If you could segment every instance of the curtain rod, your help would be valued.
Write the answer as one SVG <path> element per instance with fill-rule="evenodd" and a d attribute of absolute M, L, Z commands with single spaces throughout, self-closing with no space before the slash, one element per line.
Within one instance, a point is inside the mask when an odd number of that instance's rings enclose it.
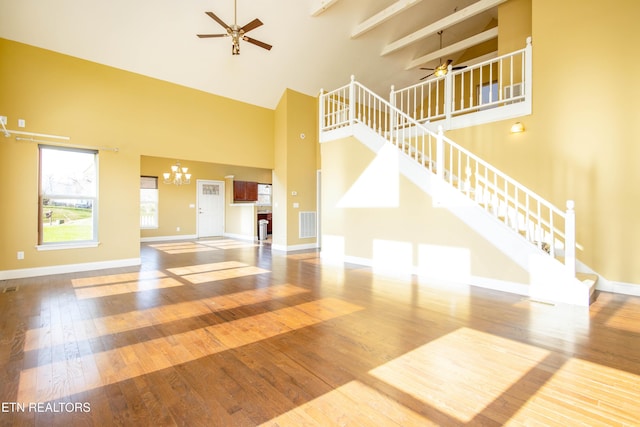
<path fill-rule="evenodd" d="M 108 151 L 117 152 L 120 150 L 116 147 L 98 147 L 86 146 L 75 144 L 61 142 L 55 141 L 48 141 L 40 140 L 32 138 L 25 138 L 15 136 L 16 141 L 24 141 L 36 143 L 52 144 L 53 145 L 73 148 L 88 149 L 98 150 L 103 151 Z M 47 137 L 44 134 L 43 137 Z M 68 138 L 67 136 L 63 138 Z"/>
<path fill-rule="evenodd" d="M 3 127 L 6 137 L 10 136 L 11 134 L 18 135 L 23 135 L 48 138 L 66 140 L 70 140 L 70 137 L 66 136 L 61 136 L 48 134 L 29 132 L 12 130 L 10 129 L 6 129 L 3 124 Z"/>

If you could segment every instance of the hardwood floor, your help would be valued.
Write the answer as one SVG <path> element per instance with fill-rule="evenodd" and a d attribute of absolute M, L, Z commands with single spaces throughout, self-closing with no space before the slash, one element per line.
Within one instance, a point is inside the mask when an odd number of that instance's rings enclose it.
<path fill-rule="evenodd" d="M 142 245 L 143 265 L 139 268 L 115 269 L 0 282 L 0 331 L 0 425 L 252 426 L 257 425 L 451 426 L 478 425 L 640 425 L 640 298 L 601 293 L 590 309 L 535 303 L 514 295 L 482 289 L 424 283 L 415 278 L 391 278 L 373 274 L 369 267 L 324 265 L 316 252 L 287 254 L 271 252 L 269 247 L 223 239 Z"/>

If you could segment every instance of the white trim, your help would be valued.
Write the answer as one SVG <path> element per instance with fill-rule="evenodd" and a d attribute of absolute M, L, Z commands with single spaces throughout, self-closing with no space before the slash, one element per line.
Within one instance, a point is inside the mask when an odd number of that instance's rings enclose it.
<path fill-rule="evenodd" d="M 499 280 L 497 279 L 478 276 L 471 276 L 471 281 L 470 285 L 472 286 L 504 292 L 530 297 L 530 285 L 515 282 Z"/>
<path fill-rule="evenodd" d="M 631 283 L 627 282 L 611 281 L 607 279 L 582 262 L 578 260 L 576 262 L 576 268 L 577 272 L 597 275 L 598 279 L 595 286 L 595 291 L 600 291 L 633 296 L 640 296 L 640 283 Z"/>
<path fill-rule="evenodd" d="M 249 241 L 255 241 L 257 240 L 257 236 L 255 236 L 246 234 L 226 233 L 227 232 L 223 233 L 224 238 L 225 237 L 242 240 Z"/>
<path fill-rule="evenodd" d="M 442 283 L 447 282 L 451 284 L 458 285 L 478 287 L 488 289 L 530 297 L 530 285 L 526 284 L 473 275 L 469 277 L 469 282 L 452 281 L 442 277 L 437 277 L 421 274 L 418 268 L 414 266 L 409 274 L 419 277 L 420 279 L 435 283 Z M 343 259 L 343 263 L 349 263 L 374 268 L 372 259 L 345 255 Z M 335 261 L 335 257 L 332 257 L 324 252 L 321 252 L 321 258 Z M 399 270 L 394 272 L 387 271 L 386 273 L 391 273 L 406 274 L 406 271 Z"/>
<path fill-rule="evenodd" d="M 52 244 L 48 244 L 36 245 L 35 247 L 37 251 L 47 251 L 58 250 L 75 249 L 92 248 L 100 246 L 100 242 L 89 241 L 91 242 L 76 242 L 70 243 Z"/>
<path fill-rule="evenodd" d="M 145 237 L 141 237 L 139 242 L 155 242 L 161 241 L 184 240 L 188 240 L 197 239 L 197 237 L 194 233 L 189 235 L 175 235 L 165 236 Z"/>
<path fill-rule="evenodd" d="M 86 263 L 59 265 L 40 267 L 21 269 L 0 271 L 0 280 L 16 279 L 51 275 L 56 274 L 61 274 L 113 268 L 136 266 L 141 265 L 141 258 L 136 258 L 92 262 Z"/>
<path fill-rule="evenodd" d="M 311 249 L 317 249 L 318 247 L 317 241 L 313 243 L 306 244 L 290 245 L 289 246 L 283 245 L 276 245 L 272 244 L 272 250 L 286 252 Z"/>
<path fill-rule="evenodd" d="M 622 294 L 632 296 L 640 296 L 640 284 L 636 284 L 632 283 L 611 281 L 608 282 L 608 286 L 600 285 L 600 279 L 596 284 L 596 290 L 610 292 L 618 294 Z"/>

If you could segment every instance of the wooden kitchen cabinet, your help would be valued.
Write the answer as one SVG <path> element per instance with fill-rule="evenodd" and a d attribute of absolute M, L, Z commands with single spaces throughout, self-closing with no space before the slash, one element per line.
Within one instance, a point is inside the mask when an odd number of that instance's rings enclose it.
<path fill-rule="evenodd" d="M 237 202 L 239 201 L 244 202 L 254 202 L 258 200 L 258 183 L 249 181 L 233 181 L 233 187 L 234 201 Z"/>

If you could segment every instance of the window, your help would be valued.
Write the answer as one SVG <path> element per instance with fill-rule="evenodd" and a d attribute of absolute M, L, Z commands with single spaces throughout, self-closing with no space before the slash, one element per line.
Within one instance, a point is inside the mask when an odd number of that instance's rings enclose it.
<path fill-rule="evenodd" d="M 158 178 L 151 176 L 142 176 L 140 179 L 140 228 L 145 229 L 158 228 Z"/>
<path fill-rule="evenodd" d="M 489 83 L 482 84 L 482 86 L 478 87 L 479 95 L 480 106 L 481 106 L 480 110 L 495 108 L 498 104 L 494 104 L 499 100 L 498 82 L 493 82 Z"/>
<path fill-rule="evenodd" d="M 40 159 L 39 224 L 39 245 L 54 244 L 62 244 L 82 242 L 97 242 L 97 151 L 64 148 L 40 145 L 39 149 Z"/>

